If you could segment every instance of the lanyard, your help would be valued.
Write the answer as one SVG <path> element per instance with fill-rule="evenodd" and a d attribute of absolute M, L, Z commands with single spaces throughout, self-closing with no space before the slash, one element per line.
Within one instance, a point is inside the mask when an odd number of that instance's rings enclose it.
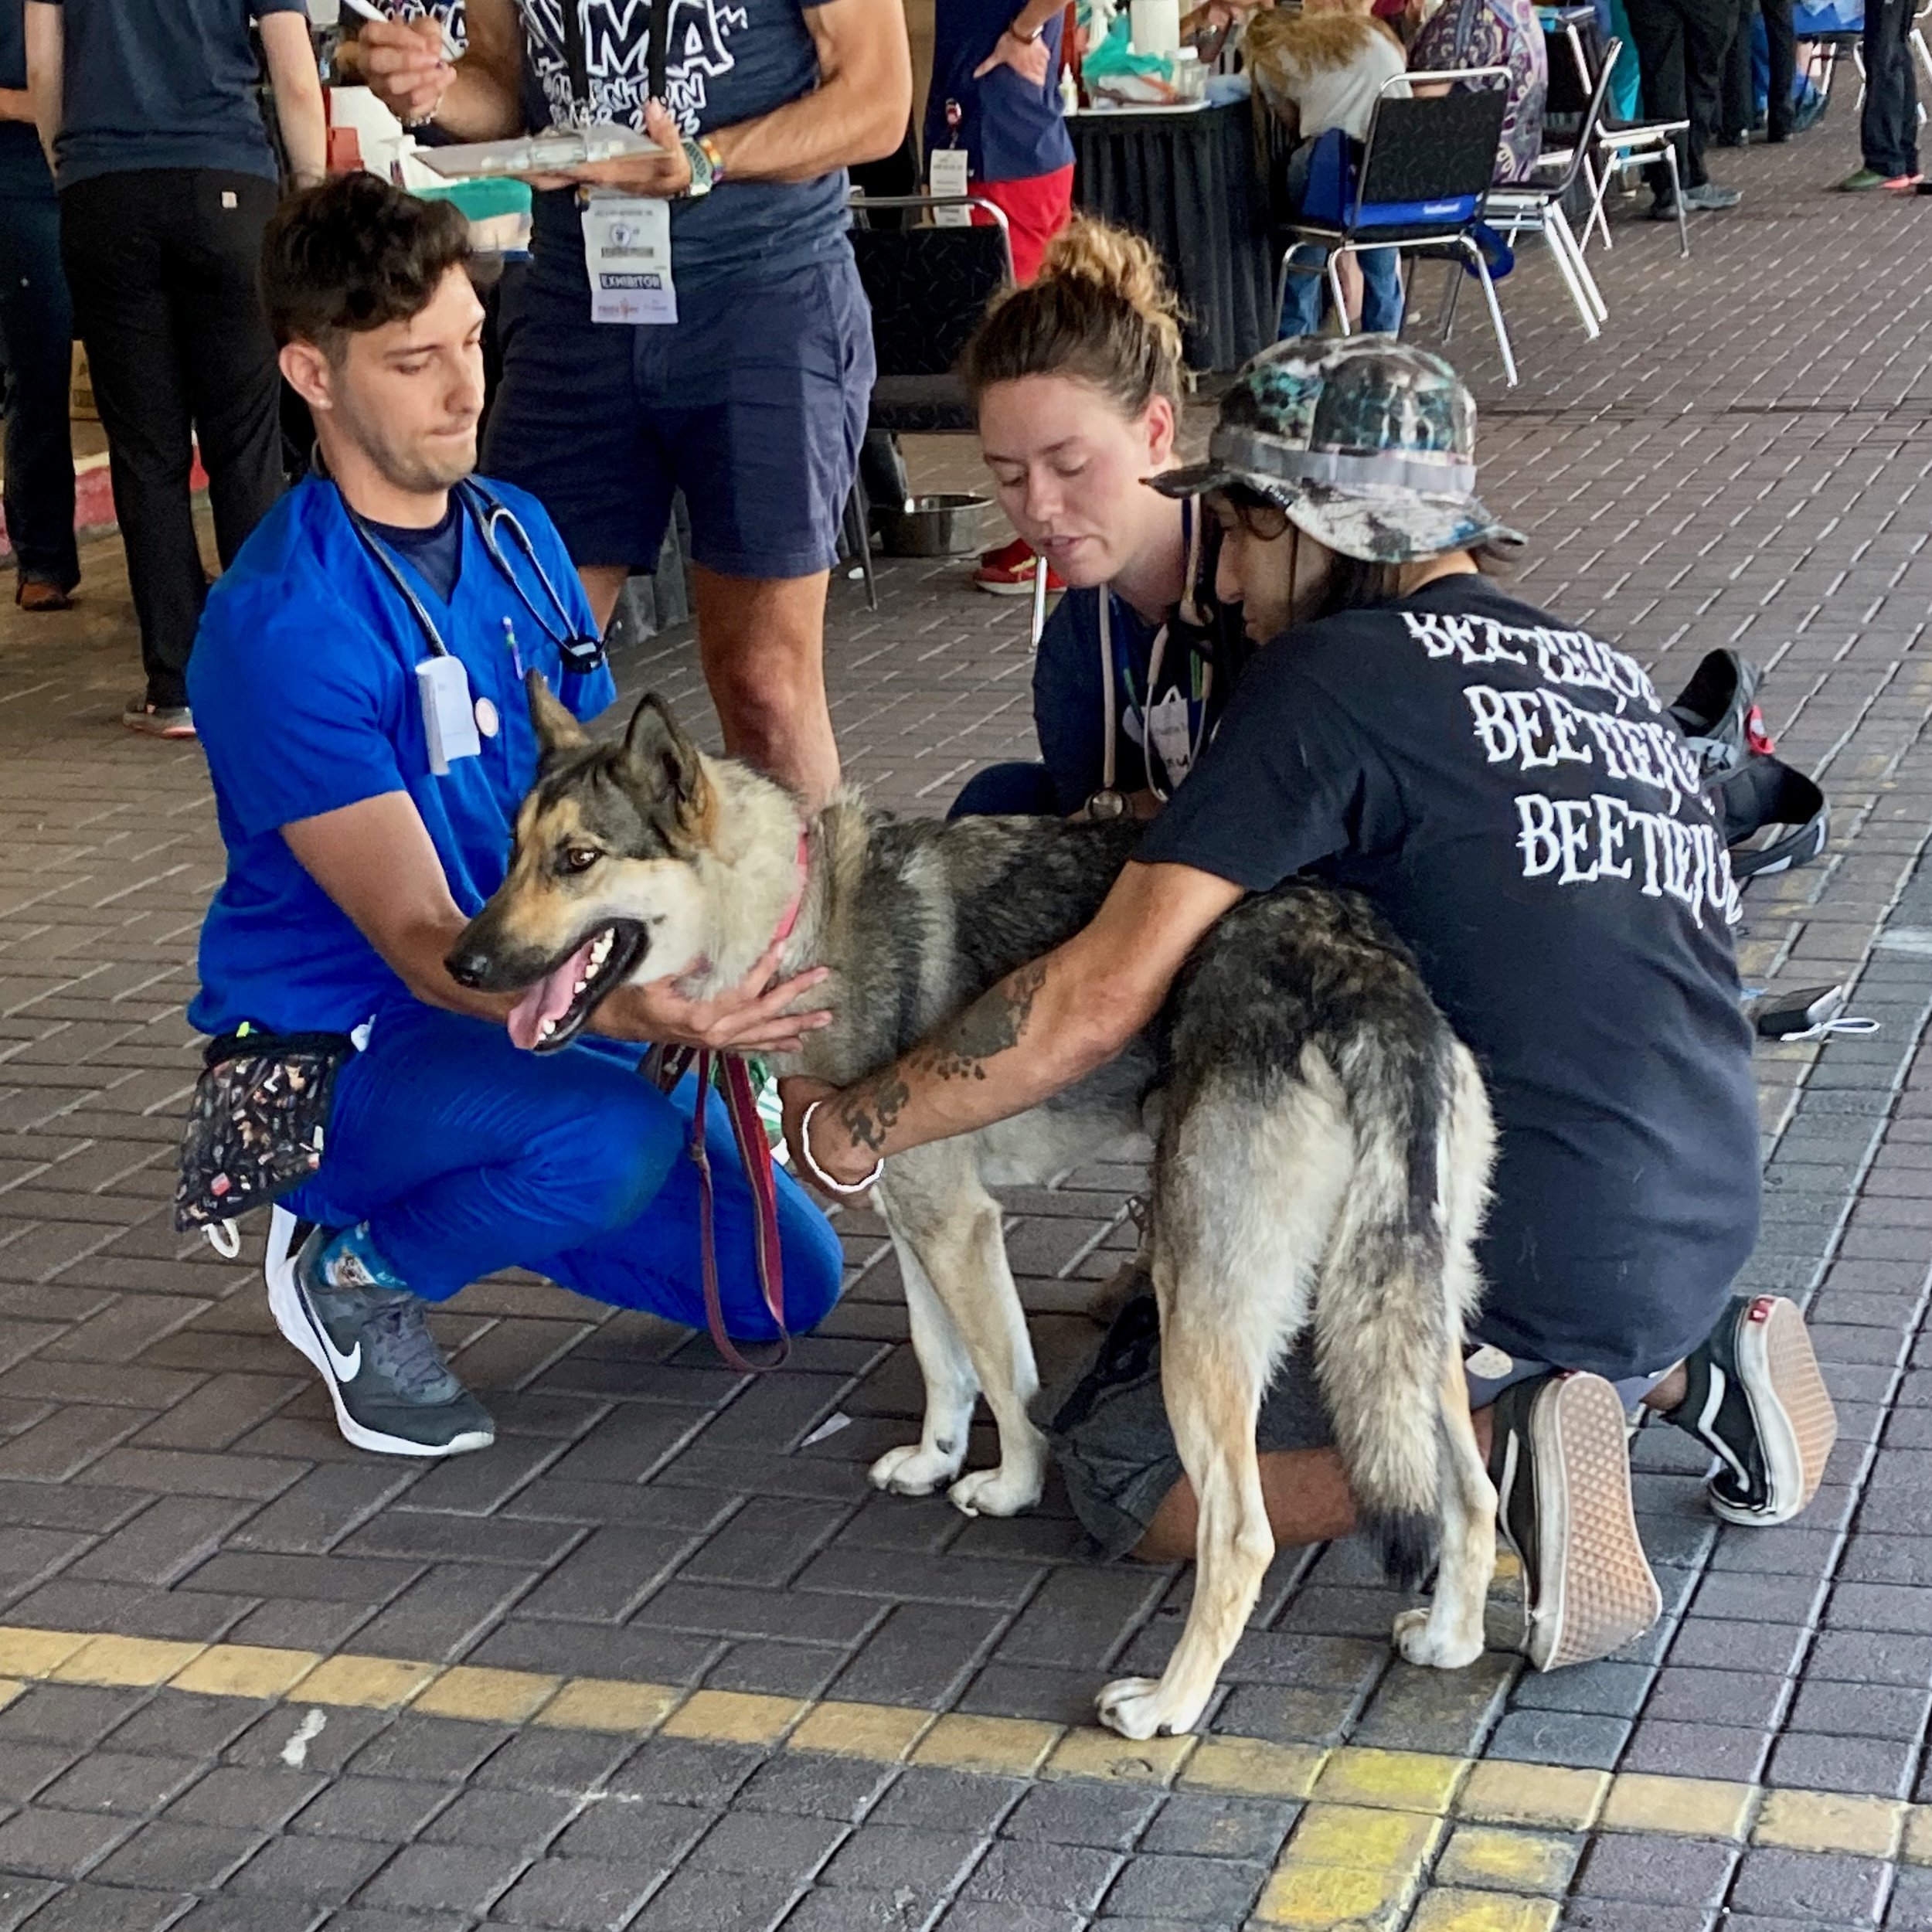
<path fill-rule="evenodd" d="M 509 509 L 467 478 L 453 486 L 461 515 L 474 522 L 488 560 L 560 652 L 564 671 L 581 676 L 595 671 L 604 662 L 601 640 L 577 633 L 570 612 L 536 552 L 527 532 Z M 451 655 L 430 612 L 388 550 L 338 489 L 338 499 L 355 535 L 400 597 L 421 633 L 432 657 Z M 520 550 L 550 606 L 554 626 L 540 610 L 515 573 L 498 538 L 500 528 L 508 528 L 512 544 Z M 513 658 L 522 665 L 508 618 L 504 622 Z"/>
<path fill-rule="evenodd" d="M 1104 721 L 1102 794 L 1117 796 L 1117 753 L 1116 672 L 1111 617 L 1114 594 L 1111 584 L 1100 587 L 1098 622 Z M 1157 799 L 1165 803 L 1170 794 L 1155 777 L 1155 760 L 1162 757 L 1153 740 L 1151 716 L 1169 634 L 1170 624 L 1164 621 L 1151 643 L 1142 707 L 1142 748 L 1149 786 Z M 1197 626 L 1201 621 L 1194 594 L 1199 568 L 1202 523 L 1191 499 L 1182 502 L 1185 562 L 1183 594 L 1177 613 L 1184 623 Z M 1212 689 L 1213 666 L 1211 660 L 1202 667 L 1199 696 L 1199 716 L 1191 727 L 1188 769 L 1197 761 L 1206 730 L 1208 703 Z M 1165 758 L 1160 758 L 1163 774 L 1166 769 Z"/>
<path fill-rule="evenodd" d="M 573 104 L 588 112 L 591 104 L 583 15 L 588 0 L 562 0 L 563 55 L 571 87 Z M 651 0 L 647 60 L 648 98 L 662 102 L 665 100 L 667 49 L 670 22 L 671 0 Z"/>

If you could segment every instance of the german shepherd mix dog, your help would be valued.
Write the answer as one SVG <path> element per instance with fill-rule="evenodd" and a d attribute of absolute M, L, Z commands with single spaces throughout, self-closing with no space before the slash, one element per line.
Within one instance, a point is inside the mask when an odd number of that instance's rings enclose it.
<path fill-rule="evenodd" d="M 1434 1600 L 1398 1617 L 1395 1641 L 1411 1662 L 1454 1668 L 1478 1656 L 1494 1554 L 1495 1498 L 1471 1426 L 1460 1345 L 1478 1288 L 1471 1253 L 1485 1199 L 1494 1132 L 1476 1065 L 1433 1005 L 1410 959 L 1359 900 L 1298 881 L 1240 905 L 1202 942 L 1153 1029 L 1108 1066 L 1022 1117 L 892 1158 L 876 1191 L 901 1268 L 927 1403 L 920 1440 L 883 1455 L 870 1471 L 878 1488 L 917 1495 L 944 1487 L 967 1513 L 1013 1514 L 1041 1495 L 1045 1441 L 1028 1414 L 1037 1374 L 990 1186 L 1042 1182 L 1080 1162 L 1145 1148 L 1144 1120 L 1157 1121 L 1151 1255 L 1162 1327 L 1165 1402 L 1199 1503 L 1197 1583 L 1185 1632 L 1162 1678 L 1114 1682 L 1098 1697 L 1101 1719 L 1130 1738 L 1185 1731 L 1199 1720 L 1273 1556 L 1253 1438 L 1258 1406 L 1276 1364 L 1305 1326 L 1353 1495 L 1396 1577 L 1413 1585 L 1440 1551 Z M 742 764 L 701 753 L 654 696 L 640 704 L 621 743 L 594 743 L 536 679 L 529 693 L 543 760 L 519 818 L 509 876 L 450 954 L 464 983 L 527 993 L 509 1022 L 521 1045 L 561 1048 L 625 978 L 680 975 L 694 995 L 740 983 L 797 905 L 781 972 L 825 964 L 833 975 L 808 998 L 836 1015 L 783 1070 L 845 1085 L 886 1066 L 1009 974 L 1054 948 L 1091 920 L 1135 845 L 1133 826 L 1027 818 L 900 821 L 844 792 L 807 823 L 789 794 Z M 961 1475 L 975 1394 L 984 1393 L 998 1426 L 998 1466 Z"/>

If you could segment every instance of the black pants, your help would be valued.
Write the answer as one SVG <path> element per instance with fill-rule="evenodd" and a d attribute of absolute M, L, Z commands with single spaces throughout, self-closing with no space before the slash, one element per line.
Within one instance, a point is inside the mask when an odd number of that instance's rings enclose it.
<path fill-rule="evenodd" d="M 1793 0 L 1758 0 L 1766 29 L 1769 60 L 1767 132 L 1773 140 L 1787 139 L 1792 130 L 1796 76 Z"/>
<path fill-rule="evenodd" d="M 1913 0 L 1866 0 L 1862 52 L 1866 71 L 1865 100 L 1861 117 L 1861 144 L 1865 165 L 1889 179 L 1919 172 L 1914 56 L 1909 39 L 1914 11 Z"/>
<path fill-rule="evenodd" d="M 74 533 L 75 487 L 69 420 L 73 316 L 60 257 L 58 210 L 50 193 L 44 198 L 0 196 L 0 355 L 7 376 L 4 515 L 19 577 L 71 590 L 80 576 Z"/>
<path fill-rule="evenodd" d="M 208 474 L 219 556 L 225 567 L 283 488 L 276 356 L 255 280 L 263 231 L 277 199 L 275 184 L 254 175 L 219 171 L 163 169 L 95 177 L 63 190 L 60 199 L 62 253 L 110 453 L 111 481 L 140 630 L 149 703 L 168 707 L 186 703 L 185 674 L 207 587 L 195 533 L 189 487 L 194 435 Z"/>
<path fill-rule="evenodd" d="M 1685 187 L 1700 186 L 1708 180 L 1703 162 L 1704 150 L 1719 124 L 1720 80 L 1734 17 L 1735 0 L 1625 0 L 1641 67 L 1644 111 L 1648 119 L 1688 120 L 1689 131 L 1677 138 L 1679 172 Z M 1648 172 L 1653 192 L 1661 197 L 1668 192 L 1668 176 L 1660 166 Z"/>
<path fill-rule="evenodd" d="M 1727 47 L 1722 76 L 1720 93 L 1719 131 L 1727 141 L 1739 141 L 1747 138 L 1755 114 L 1752 51 L 1752 24 L 1757 10 L 1757 0 L 1743 0 L 1734 9 L 1733 29 Z"/>

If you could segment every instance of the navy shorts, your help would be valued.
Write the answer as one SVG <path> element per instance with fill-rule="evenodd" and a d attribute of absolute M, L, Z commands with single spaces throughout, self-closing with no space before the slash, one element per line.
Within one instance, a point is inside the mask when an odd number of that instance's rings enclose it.
<path fill-rule="evenodd" d="M 657 561 L 678 489 L 689 503 L 693 560 L 719 575 L 767 580 L 808 577 L 831 566 L 866 423 L 874 370 L 869 306 L 850 254 L 843 250 L 788 273 L 679 291 L 676 325 L 627 326 L 593 323 L 586 290 L 567 294 L 529 279 L 510 301 L 502 328 L 504 376 L 488 430 L 485 471 L 532 492 L 549 511 L 577 564 L 650 569 Z"/>

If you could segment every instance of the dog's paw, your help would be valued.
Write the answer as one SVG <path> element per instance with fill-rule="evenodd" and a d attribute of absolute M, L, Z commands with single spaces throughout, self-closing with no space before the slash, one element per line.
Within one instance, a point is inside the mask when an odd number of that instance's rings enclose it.
<path fill-rule="evenodd" d="M 932 1494 L 952 1481 L 957 1473 L 964 1454 L 942 1454 L 928 1449 L 921 1443 L 890 1450 L 876 1461 L 869 1471 L 871 1484 L 879 1490 L 905 1495 L 921 1496 Z"/>
<path fill-rule="evenodd" d="M 1398 1614 L 1393 1626 L 1393 1641 L 1400 1655 L 1408 1662 L 1417 1665 L 1444 1669 L 1461 1668 L 1475 1662 L 1485 1648 L 1483 1634 L 1479 1628 L 1472 1638 L 1448 1631 L 1431 1629 L 1432 1607 L 1423 1606 L 1406 1610 Z"/>
<path fill-rule="evenodd" d="M 965 1515 L 1007 1517 L 1031 1509 L 1039 1502 L 1043 1489 L 1043 1470 L 1036 1464 L 1009 1471 L 1004 1464 L 994 1469 L 972 1471 L 954 1483 L 948 1493 L 950 1500 Z"/>
<path fill-rule="evenodd" d="M 1160 1735 L 1175 1734 L 1192 1730 L 1201 1715 L 1199 1704 L 1191 1709 L 1172 1708 L 1163 1690 L 1163 1680 L 1128 1677 L 1105 1685 L 1096 1699 L 1097 1714 L 1102 1724 L 1128 1738 L 1141 1741 Z"/>

